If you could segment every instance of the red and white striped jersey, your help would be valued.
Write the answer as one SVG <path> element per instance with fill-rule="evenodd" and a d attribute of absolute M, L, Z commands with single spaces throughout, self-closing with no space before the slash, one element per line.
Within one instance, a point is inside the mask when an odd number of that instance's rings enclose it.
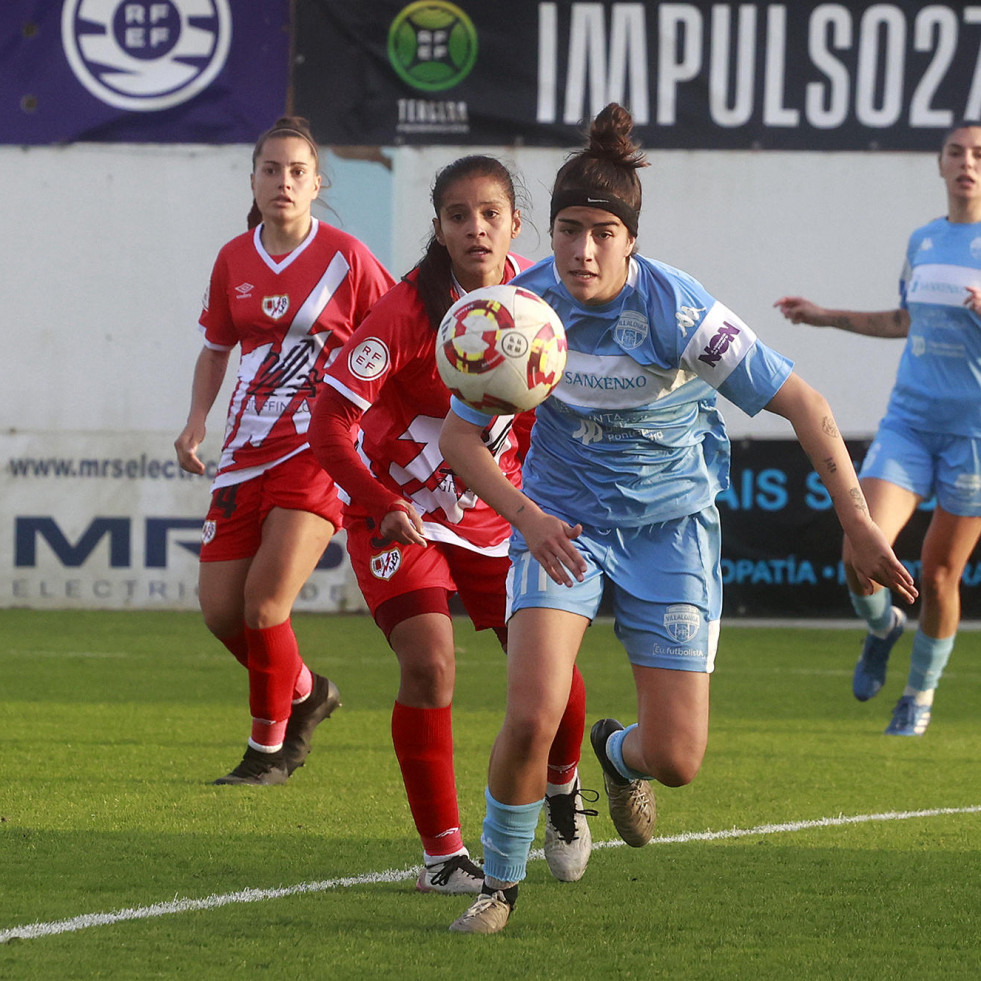
<path fill-rule="evenodd" d="M 511 526 L 471 491 L 447 467 L 437 446 L 443 420 L 449 411 L 450 395 L 438 374 L 435 358 L 436 336 L 414 285 L 414 272 L 380 301 L 327 372 L 325 383 L 362 410 L 358 454 L 373 476 L 393 493 L 412 503 L 422 518 L 429 539 L 505 555 Z M 513 428 L 511 417 L 495 419 L 487 434 L 488 447 L 511 482 L 520 487 L 520 439 L 527 439 L 531 415 Z M 511 254 L 505 270 L 505 283 L 530 262 Z M 368 513 L 353 500 L 347 507 L 354 514 Z"/>
<path fill-rule="evenodd" d="M 231 240 L 220 250 L 213 269 L 200 320 L 206 346 L 216 350 L 229 350 L 240 343 L 241 355 L 237 382 L 231 399 L 215 488 L 245 481 L 306 448 L 311 407 L 327 366 L 373 305 L 395 282 L 363 242 L 315 218 L 308 236 L 302 244 L 286 256 L 270 256 L 261 243 L 260 226 Z"/>

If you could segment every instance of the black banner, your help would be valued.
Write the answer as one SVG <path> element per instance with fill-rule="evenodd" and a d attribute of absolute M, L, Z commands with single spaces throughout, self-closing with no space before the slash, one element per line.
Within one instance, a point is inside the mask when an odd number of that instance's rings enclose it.
<path fill-rule="evenodd" d="M 730 489 L 718 498 L 723 531 L 724 617 L 852 617 L 840 556 L 842 534 L 828 495 L 800 446 L 793 440 L 734 441 Z M 932 514 L 932 502 L 921 506 L 898 538 L 894 551 L 920 584 L 920 548 Z M 968 563 L 961 583 L 963 618 L 981 618 L 981 548 Z M 850 453 L 858 469 L 869 443 L 849 440 Z M 912 616 L 918 615 L 918 602 L 912 607 Z"/>
<path fill-rule="evenodd" d="M 642 143 L 649 148 L 830 150 L 877 149 L 937 151 L 942 133 L 964 118 L 981 118 L 981 5 L 908 0 L 890 3 L 693 3 L 445 0 L 295 0 L 295 108 L 312 119 L 318 139 L 334 145 L 452 144 L 570 146 L 581 143 L 581 123 L 612 100 L 631 108 Z"/>

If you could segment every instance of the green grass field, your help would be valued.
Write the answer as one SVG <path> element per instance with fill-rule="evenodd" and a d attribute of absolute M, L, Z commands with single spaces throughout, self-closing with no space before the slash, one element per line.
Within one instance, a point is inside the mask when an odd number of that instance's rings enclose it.
<path fill-rule="evenodd" d="M 370 620 L 359 617 L 298 617 L 295 625 L 309 663 L 338 682 L 345 704 L 318 732 L 314 753 L 284 788 L 235 788 L 208 784 L 238 761 L 248 733 L 246 674 L 208 635 L 196 614 L 5 611 L 0 617 L 0 979 L 475 978 L 872 979 L 976 979 L 981 973 L 981 633 L 962 633 L 937 699 L 932 726 L 919 740 L 882 736 L 905 677 L 911 638 L 902 638 L 885 691 L 869 704 L 853 701 L 849 681 L 862 633 L 858 630 L 724 626 L 713 690 L 712 734 L 703 770 L 690 788 L 660 791 L 656 840 L 642 850 L 621 846 L 604 808 L 591 822 L 596 848 L 582 882 L 554 882 L 539 854 L 534 855 L 516 912 L 504 933 L 489 938 L 449 934 L 446 926 L 468 905 L 465 898 L 415 894 L 412 884 L 420 854 L 390 743 L 389 718 L 397 680 L 396 663 Z M 455 727 L 458 783 L 465 837 L 477 855 L 487 755 L 504 707 L 504 659 L 492 639 L 460 623 Z M 607 715 L 634 719 L 630 671 L 608 623 L 591 628 L 580 662 L 588 689 L 588 722 Z M 600 788 L 599 768 L 587 747 L 581 770 L 584 786 Z"/>

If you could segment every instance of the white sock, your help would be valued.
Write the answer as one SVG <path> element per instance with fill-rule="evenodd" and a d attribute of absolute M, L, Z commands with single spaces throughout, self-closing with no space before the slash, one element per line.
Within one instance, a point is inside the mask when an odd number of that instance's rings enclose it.
<path fill-rule="evenodd" d="M 927 690 L 919 690 L 907 685 L 902 695 L 913 697 L 915 704 L 918 705 L 932 706 L 934 699 L 935 689 Z"/>
<path fill-rule="evenodd" d="M 462 856 L 469 857 L 469 853 L 466 847 L 457 851 L 444 855 L 431 855 L 424 851 L 424 864 L 428 866 L 445 862 L 455 857 Z"/>
<path fill-rule="evenodd" d="M 559 784 L 548 782 L 546 788 L 546 797 L 570 794 L 578 775 L 578 771 L 577 767 L 573 767 L 566 782 Z"/>
<path fill-rule="evenodd" d="M 897 612 L 890 606 L 888 626 L 880 630 L 869 630 L 876 637 L 883 640 L 895 626 L 897 619 Z"/>

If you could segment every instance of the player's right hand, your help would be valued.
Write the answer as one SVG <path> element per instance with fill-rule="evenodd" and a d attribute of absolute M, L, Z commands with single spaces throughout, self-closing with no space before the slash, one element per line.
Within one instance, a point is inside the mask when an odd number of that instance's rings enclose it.
<path fill-rule="evenodd" d="M 523 519 L 519 529 L 530 551 L 553 581 L 560 585 L 572 587 L 574 575 L 576 581 L 583 582 L 587 567 L 585 560 L 573 542 L 582 533 L 582 525 L 571 526 L 560 519 L 536 508 Z"/>
<path fill-rule="evenodd" d="M 174 446 L 177 453 L 178 461 L 182 469 L 190 473 L 201 475 L 205 473 L 205 464 L 198 457 L 196 451 L 206 435 L 203 431 L 198 431 L 196 427 L 188 425 L 180 434 L 175 441 Z"/>
<path fill-rule="evenodd" d="M 774 307 L 779 309 L 785 318 L 796 324 L 803 323 L 813 325 L 818 318 L 820 309 L 817 305 L 802 297 L 796 296 L 783 296 L 774 303 Z"/>

